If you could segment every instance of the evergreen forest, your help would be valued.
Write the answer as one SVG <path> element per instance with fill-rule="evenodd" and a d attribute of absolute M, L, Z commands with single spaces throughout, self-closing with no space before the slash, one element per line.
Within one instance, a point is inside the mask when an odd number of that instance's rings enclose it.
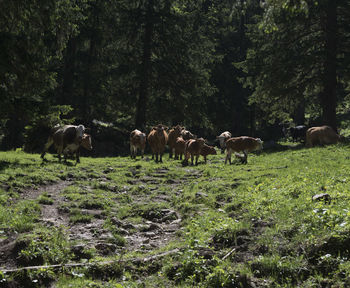
<path fill-rule="evenodd" d="M 338 131 L 347 128 L 349 122 L 350 56 L 350 1 L 315 0 L 92 0 L 13 0 L 0 2 L 0 127 L 1 151 L 24 147 L 27 152 L 38 152 L 43 146 L 50 128 L 56 124 L 82 124 L 92 129 L 92 135 L 100 133 L 99 141 L 107 140 L 120 147 L 114 153 L 124 151 L 130 131 L 136 128 L 147 131 L 159 123 L 169 126 L 181 124 L 198 135 L 210 138 L 226 130 L 237 136 L 244 135 L 260 137 L 265 140 L 282 138 L 281 125 L 329 125 Z"/>

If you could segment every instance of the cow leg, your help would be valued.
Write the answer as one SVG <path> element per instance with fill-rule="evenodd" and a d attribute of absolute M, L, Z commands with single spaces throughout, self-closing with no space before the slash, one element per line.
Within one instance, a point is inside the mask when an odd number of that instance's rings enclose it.
<path fill-rule="evenodd" d="M 244 157 L 242 164 L 243 162 L 243 164 L 247 164 L 247 152 L 245 151 L 243 151 Z"/>
<path fill-rule="evenodd" d="M 170 148 L 169 151 L 169 159 L 173 157 L 173 148 L 172 147 L 168 147 Z M 176 158 L 176 153 L 175 156 Z"/>
<path fill-rule="evenodd" d="M 53 143 L 54 142 L 52 137 L 49 137 L 47 143 L 46 143 L 43 151 L 41 155 L 41 158 L 44 159 L 44 157 L 49 148 Z"/>
<path fill-rule="evenodd" d="M 191 164 L 193 167 L 194 155 L 194 154 L 191 154 Z"/>
<path fill-rule="evenodd" d="M 204 161 L 206 165 L 207 161 L 206 156 L 202 156 L 204 157 Z"/>
<path fill-rule="evenodd" d="M 145 148 L 141 149 L 141 157 L 143 160 L 144 156 L 144 149 Z"/>
<path fill-rule="evenodd" d="M 195 165 L 197 166 L 198 164 L 199 155 L 196 155 Z"/>
<path fill-rule="evenodd" d="M 155 153 L 155 162 L 158 163 L 158 153 Z"/>
<path fill-rule="evenodd" d="M 132 160 L 133 158 L 133 147 L 134 146 L 130 145 L 130 156 Z"/>
<path fill-rule="evenodd" d="M 228 160 L 230 165 L 231 163 L 231 150 L 227 150 L 226 154 L 227 152 L 225 160 L 225 164 L 226 164 Z"/>
<path fill-rule="evenodd" d="M 80 149 L 78 148 L 76 152 L 76 163 L 80 163 Z"/>
<path fill-rule="evenodd" d="M 56 148 L 58 149 L 57 150 L 59 161 L 60 163 L 61 161 L 61 156 L 63 148 L 64 147 L 60 146 Z"/>

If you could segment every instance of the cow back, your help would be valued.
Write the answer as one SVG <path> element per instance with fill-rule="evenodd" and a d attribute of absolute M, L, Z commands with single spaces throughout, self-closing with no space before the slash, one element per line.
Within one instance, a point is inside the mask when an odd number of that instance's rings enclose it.
<path fill-rule="evenodd" d="M 205 143 L 201 149 L 200 154 L 203 156 L 211 155 L 215 155 L 217 154 L 215 148 L 212 146 L 210 146 L 206 144 Z"/>
<path fill-rule="evenodd" d="M 168 138 L 168 144 L 171 148 L 172 147 L 174 146 L 177 139 L 181 134 L 183 127 L 177 125 L 169 131 Z"/>
<path fill-rule="evenodd" d="M 193 154 L 199 155 L 202 147 L 204 146 L 205 142 L 206 141 L 202 138 L 197 138 L 199 139 L 191 139 L 186 142 L 186 152 Z"/>
<path fill-rule="evenodd" d="M 324 126 L 316 127 L 312 127 L 307 130 L 306 137 L 307 146 L 312 146 L 318 144 L 334 144 L 340 141 L 341 137 L 329 126 Z"/>
<path fill-rule="evenodd" d="M 63 133 L 62 138 L 63 136 L 63 141 L 64 145 L 71 144 L 77 141 L 77 126 L 71 125 L 66 125 L 64 126 L 63 127 Z"/>
<path fill-rule="evenodd" d="M 259 138 L 255 138 L 247 136 L 239 136 L 241 137 L 237 137 L 231 138 L 226 141 L 226 148 L 234 151 L 237 152 L 245 151 L 249 152 L 262 149 L 262 142 Z"/>

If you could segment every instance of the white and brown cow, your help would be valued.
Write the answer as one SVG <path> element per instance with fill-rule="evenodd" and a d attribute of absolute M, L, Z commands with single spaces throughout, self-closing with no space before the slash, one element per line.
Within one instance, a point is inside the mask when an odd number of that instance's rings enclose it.
<path fill-rule="evenodd" d="M 229 131 L 226 131 L 220 134 L 220 135 L 216 137 L 219 141 L 219 145 L 221 150 L 221 154 L 223 154 L 225 150 L 226 146 L 226 142 L 230 137 L 231 139 L 232 135 Z"/>
<path fill-rule="evenodd" d="M 228 139 L 226 142 L 226 149 L 227 149 L 226 153 L 227 153 L 225 160 L 225 164 L 226 164 L 228 160 L 231 165 L 231 156 L 232 152 L 243 152 L 244 156 L 241 158 L 242 162 L 246 164 L 247 162 L 247 153 L 253 151 L 257 150 L 261 150 L 263 145 L 263 141 L 259 138 L 254 138 L 246 136 L 239 136 L 241 137 L 236 137 Z"/>
<path fill-rule="evenodd" d="M 137 150 L 140 149 L 141 157 L 142 159 L 144 155 L 144 153 L 146 142 L 146 134 L 136 129 L 130 133 L 130 150 L 131 158 L 135 159 L 137 154 Z"/>
<path fill-rule="evenodd" d="M 41 155 L 41 157 L 43 160 L 46 153 L 53 143 L 58 153 L 59 161 L 61 161 L 61 154 L 65 154 L 64 155 L 65 162 L 68 154 L 76 154 L 76 162 L 78 163 L 80 162 L 79 153 L 79 148 L 82 147 L 88 150 L 92 150 L 91 140 L 91 136 L 85 133 L 84 134 L 85 128 L 83 125 L 74 126 L 76 125 L 66 125 L 62 127 L 56 125 L 51 131 L 44 149 Z"/>

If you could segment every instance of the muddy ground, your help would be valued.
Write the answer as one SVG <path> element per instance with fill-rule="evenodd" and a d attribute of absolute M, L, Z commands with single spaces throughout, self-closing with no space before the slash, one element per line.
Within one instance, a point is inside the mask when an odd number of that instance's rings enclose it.
<path fill-rule="evenodd" d="M 68 238 L 73 243 L 72 250 L 77 257 L 77 261 L 85 257 L 84 252 L 89 248 L 95 248 L 99 255 L 104 256 L 119 254 L 121 255 L 131 252 L 140 252 L 146 254 L 153 250 L 158 249 L 166 245 L 172 240 L 176 239 L 176 232 L 180 230 L 182 221 L 181 216 L 178 211 L 165 208 L 158 213 L 150 214 L 142 218 L 142 223 L 138 224 L 131 223 L 126 220 L 121 220 L 116 217 L 112 217 L 111 221 L 116 227 L 126 241 L 125 246 L 121 247 L 110 242 L 113 237 L 112 233 L 104 227 L 106 216 L 104 210 L 94 209 L 82 209 L 83 214 L 92 215 L 90 223 L 72 223 L 69 219 L 69 214 L 62 207 L 70 201 L 65 198 L 63 191 L 71 185 L 77 185 L 74 178 L 69 178 L 55 183 L 21 191 L 20 199 L 15 200 L 35 200 L 45 192 L 48 197 L 52 200 L 52 204 L 41 204 L 41 216 L 39 221 L 44 225 L 48 227 L 62 227 Z M 18 253 L 16 245 L 16 241 L 19 235 L 14 233 L 7 238 L 0 241 L 0 267 L 5 270 L 17 269 L 18 265 L 16 259 Z M 138 177 L 132 177 L 128 182 L 131 186 L 135 184 L 139 186 L 158 183 L 164 180 L 168 173 L 168 169 L 157 169 L 151 174 Z M 181 193 L 183 185 L 201 176 L 201 171 L 193 169 L 186 169 L 187 173 L 184 177 L 174 180 L 165 180 L 170 190 L 177 194 Z M 135 203 L 148 204 L 165 202 L 166 203 L 170 202 L 169 195 L 164 193 L 159 193 L 156 197 L 150 198 L 143 195 L 133 195 L 131 200 Z M 108 177 L 101 177 L 100 182 L 104 185 L 112 184 L 112 188 L 114 183 L 108 183 Z M 91 193 L 92 187 L 84 186 L 85 190 Z"/>

